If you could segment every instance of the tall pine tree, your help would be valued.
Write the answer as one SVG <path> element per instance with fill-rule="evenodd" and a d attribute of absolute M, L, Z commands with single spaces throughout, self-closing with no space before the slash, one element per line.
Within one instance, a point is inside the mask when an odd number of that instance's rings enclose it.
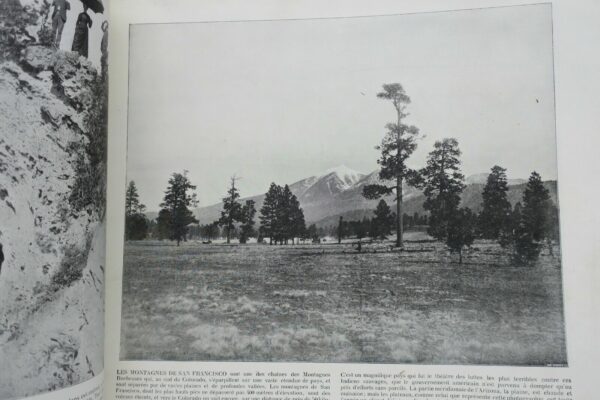
<path fill-rule="evenodd" d="M 192 184 L 187 176 L 187 170 L 182 173 L 173 173 L 168 182 L 168 186 L 164 196 L 163 202 L 160 205 L 162 209 L 158 217 L 164 219 L 168 218 L 168 221 L 158 221 L 163 227 L 169 230 L 169 238 L 176 241 L 178 247 L 181 241 L 186 239 L 189 224 L 198 222 L 189 207 L 193 207 L 197 206 L 196 194 L 190 191 L 196 190 L 196 186 Z"/>
<path fill-rule="evenodd" d="M 495 240 L 499 238 L 502 227 L 506 224 L 511 212 L 511 205 L 507 198 L 508 186 L 506 174 L 506 169 L 496 165 L 492 167 L 491 172 L 488 176 L 486 184 L 482 193 L 482 209 L 478 219 L 479 230 L 483 238 Z"/>
<path fill-rule="evenodd" d="M 240 229 L 240 243 L 246 243 L 249 238 L 255 236 L 256 233 L 254 227 L 255 222 L 254 219 L 256 213 L 255 204 L 254 200 L 247 200 L 243 206 L 241 210 L 241 216 L 240 220 L 241 224 Z"/>
<path fill-rule="evenodd" d="M 282 188 L 274 183 L 271 184 L 265 196 L 260 212 L 259 218 L 261 226 L 260 227 L 261 235 L 265 237 L 269 237 L 269 244 L 273 244 L 273 240 L 275 233 L 276 226 L 278 201 L 279 201 L 280 195 Z"/>
<path fill-rule="evenodd" d="M 126 240 L 141 240 L 146 238 L 148 233 L 149 225 L 148 221 L 144 213 L 146 206 L 139 201 L 139 197 L 136 186 L 134 181 L 130 181 L 127 188 L 126 193 L 125 227 L 125 232 Z"/>
<path fill-rule="evenodd" d="M 422 207 L 430 213 L 428 233 L 438 240 L 446 240 L 448 232 L 448 226 L 460 203 L 460 195 L 464 188 L 464 176 L 460 170 L 460 158 L 461 152 L 458 146 L 458 141 L 453 138 L 447 138 L 434 144 L 434 150 L 429 153 L 426 167 L 421 170 L 422 183 L 426 199 Z"/>
<path fill-rule="evenodd" d="M 306 228 L 303 211 L 296 196 L 291 191 L 288 185 L 282 187 L 272 183 L 269 188 L 260 211 L 259 218 L 261 222 L 260 232 L 262 236 L 269 237 L 271 245 L 273 243 L 287 244 L 290 239 L 294 242 L 294 239 L 304 237 Z"/>
<path fill-rule="evenodd" d="M 139 213 L 143 213 L 145 210 L 145 205 L 139 202 L 139 197 L 136 186 L 133 180 L 129 182 L 126 192 L 126 215 L 131 215 Z"/>
<path fill-rule="evenodd" d="M 235 227 L 234 224 L 242 220 L 242 207 L 238 200 L 240 196 L 239 191 L 235 185 L 237 178 L 233 176 L 230 181 L 230 187 L 227 192 L 227 196 L 222 199 L 223 203 L 223 208 L 221 212 L 221 216 L 218 223 L 225 228 L 226 242 L 229 244 Z"/>
<path fill-rule="evenodd" d="M 551 205 L 549 191 L 545 188 L 540 175 L 534 171 L 530 177 L 523 195 L 523 208 L 522 213 L 524 226 L 531 234 L 532 238 L 536 241 L 541 241 L 546 238 L 547 230 L 547 219 L 549 215 L 549 209 Z"/>
<path fill-rule="evenodd" d="M 276 233 L 276 237 L 280 244 L 288 244 L 288 241 L 293 235 L 294 228 L 292 218 L 293 220 L 293 197 L 294 197 L 287 183 L 280 192 L 280 194 L 277 205 L 275 229 Z"/>
<path fill-rule="evenodd" d="M 294 242 L 294 237 L 299 239 L 305 236 L 306 230 L 305 220 L 304 216 L 303 211 L 297 198 L 295 195 L 292 195 L 290 201 L 291 215 L 290 222 L 292 227 L 291 231 L 292 241 L 292 245 Z"/>
<path fill-rule="evenodd" d="M 514 247 L 515 245 L 517 263 L 526 264 L 532 264 L 538 259 L 543 241 L 547 238 L 548 232 L 548 221 L 549 211 L 552 205 L 548 191 L 544 186 L 540 175 L 534 171 L 529 178 L 522 200 L 523 204 L 520 222 L 515 230 Z"/>
<path fill-rule="evenodd" d="M 406 107 L 411 101 L 400 83 L 383 84 L 383 91 L 377 94 L 378 98 L 391 101 L 396 111 L 397 121 L 386 125 L 387 131 L 379 147 L 375 147 L 382 152 L 377 164 L 381 166 L 379 177 L 385 181 L 392 181 L 393 185 L 389 186 L 380 184 L 366 185 L 363 190 L 363 196 L 369 199 L 375 199 L 396 192 L 396 230 L 397 236 L 396 247 L 403 247 L 403 193 L 402 186 L 405 181 L 411 184 L 417 177 L 417 172 L 407 167 L 406 161 L 416 149 L 419 136 L 418 128 L 404 124 L 402 120 L 407 116 Z"/>

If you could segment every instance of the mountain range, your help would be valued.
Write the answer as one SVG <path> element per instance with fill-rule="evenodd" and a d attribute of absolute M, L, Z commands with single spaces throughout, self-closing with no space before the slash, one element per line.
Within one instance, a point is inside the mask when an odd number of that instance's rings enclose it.
<path fill-rule="evenodd" d="M 378 175 L 378 170 L 365 175 L 342 165 L 313 176 L 303 179 L 289 185 L 290 189 L 297 197 L 303 210 L 307 224 L 315 223 L 319 226 L 335 225 L 341 215 L 347 220 L 361 219 L 365 216 L 372 217 L 375 208 L 379 200 L 368 200 L 362 196 L 363 188 L 368 184 L 383 183 Z M 481 209 L 481 195 L 487 179 L 487 172 L 466 177 L 465 181 L 466 187 L 462 194 L 461 205 L 477 212 Z M 424 196 L 421 190 L 405 185 L 403 189 L 403 212 L 408 214 L 423 213 L 422 205 L 424 200 Z M 198 208 L 193 211 L 200 224 L 211 223 L 219 218 L 222 207 L 222 202 L 212 205 Z M 520 201 L 527 181 L 523 179 L 508 179 L 509 186 L 508 197 L 512 204 Z M 261 209 L 265 194 L 242 198 L 241 201 L 254 200 L 256 209 Z M 552 199 L 556 204 L 556 181 L 548 181 L 544 183 L 550 192 Z M 394 195 L 382 197 L 394 209 L 395 199 Z M 155 218 L 157 213 L 148 213 L 148 218 Z"/>

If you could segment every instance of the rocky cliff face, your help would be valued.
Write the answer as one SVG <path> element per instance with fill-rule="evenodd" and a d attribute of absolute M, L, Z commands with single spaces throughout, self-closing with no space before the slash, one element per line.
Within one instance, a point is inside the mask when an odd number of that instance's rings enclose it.
<path fill-rule="evenodd" d="M 96 70 L 88 61 L 74 53 L 61 51 L 38 45 L 32 40 L 16 44 L 3 42 L 3 56 L 0 60 L 0 242 L 4 259 L 0 271 L 0 398 L 20 397 L 68 386 L 90 378 L 103 370 L 103 325 L 104 226 L 102 222 L 103 209 L 76 203 L 82 173 L 86 166 L 91 168 L 90 157 L 86 149 L 90 143 L 89 117 L 97 106 L 99 76 Z M 16 48 L 20 48 L 18 54 L 6 55 Z M 98 187 L 105 182 L 94 182 Z"/>

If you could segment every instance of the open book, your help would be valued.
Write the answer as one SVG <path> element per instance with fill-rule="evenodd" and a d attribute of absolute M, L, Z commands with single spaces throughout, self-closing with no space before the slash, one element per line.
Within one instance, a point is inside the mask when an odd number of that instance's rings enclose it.
<path fill-rule="evenodd" d="M 571 102 L 596 104 L 597 82 L 584 76 L 598 58 L 588 53 L 599 32 L 591 28 L 598 6 L 592 3 L 557 1 L 534 5 L 496 0 L 474 10 L 470 1 L 392 3 L 376 7 L 353 1 L 341 6 L 266 1 L 249 4 L 128 0 L 110 4 L 97 0 L 0 0 L 0 400 L 35 397 L 41 399 L 385 399 L 591 400 L 597 398 L 593 369 L 600 355 L 594 338 L 598 301 L 594 250 L 599 211 L 577 190 L 598 172 L 592 125 Z"/>

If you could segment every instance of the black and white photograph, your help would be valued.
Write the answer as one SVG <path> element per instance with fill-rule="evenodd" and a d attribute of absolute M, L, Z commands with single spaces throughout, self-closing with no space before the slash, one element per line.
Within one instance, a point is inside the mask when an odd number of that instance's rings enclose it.
<path fill-rule="evenodd" d="M 127 150 L 120 360 L 495 365 L 524 366 L 567 366 L 561 259 L 555 117 L 552 5 L 541 4 L 440 12 L 336 18 L 130 24 Z M 46 129 L 54 129 L 52 112 L 42 112 Z M 1 242 L 9 233 L 2 227 Z"/>
<path fill-rule="evenodd" d="M 0 5 L 0 399 L 22 398 L 73 386 L 98 376 L 103 372 L 104 331 L 104 290 L 107 110 L 107 20 L 101 0 L 1 0 Z"/>

